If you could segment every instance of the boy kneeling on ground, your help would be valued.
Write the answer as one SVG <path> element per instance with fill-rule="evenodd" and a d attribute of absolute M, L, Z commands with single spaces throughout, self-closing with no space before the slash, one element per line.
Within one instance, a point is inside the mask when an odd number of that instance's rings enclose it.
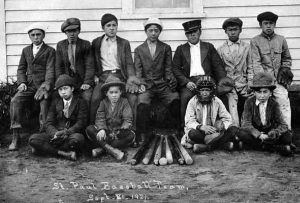
<path fill-rule="evenodd" d="M 196 84 L 197 86 L 196 95 L 192 97 L 188 104 L 186 111 L 185 118 L 185 133 L 181 140 L 181 144 L 188 148 L 193 148 L 193 152 L 197 153 L 219 148 L 220 149 L 230 150 L 229 151 L 233 150 L 235 138 L 235 132 L 237 132 L 238 128 L 234 126 L 229 127 L 232 123 L 232 119 L 221 100 L 214 95 L 216 86 L 215 83 L 211 77 L 205 75 L 200 77 Z"/>
<path fill-rule="evenodd" d="M 87 127 L 86 132 L 89 139 L 94 143 L 96 148 L 91 151 L 94 158 L 100 155 L 104 152 L 104 147 L 108 154 L 109 153 L 117 159 L 122 159 L 122 156 L 115 155 L 114 151 L 119 151 L 113 148 L 124 148 L 128 146 L 134 142 L 135 138 L 135 133 L 131 130 L 133 121 L 133 114 L 127 98 L 121 97 L 122 94 L 125 89 L 125 83 L 121 82 L 120 79 L 112 75 L 110 75 L 102 86 L 101 89 L 102 93 L 107 96 L 101 101 L 96 114 L 95 125 L 91 125 Z"/>
<path fill-rule="evenodd" d="M 82 133 L 87 124 L 88 112 L 88 108 L 86 103 L 84 100 L 73 94 L 75 85 L 75 80 L 68 75 L 64 74 L 60 75 L 55 84 L 55 89 L 57 89 L 59 94 L 60 98 L 53 100 L 50 107 L 47 117 L 46 126 L 46 132 L 39 134 L 33 134 L 29 139 L 29 144 L 32 148 L 32 152 L 35 154 L 42 153 L 42 154 L 59 155 L 66 158 L 74 161 L 77 160 L 77 153 L 82 150 L 84 143 L 84 137 Z"/>
<path fill-rule="evenodd" d="M 281 111 L 278 104 L 275 99 L 272 95 L 273 91 L 276 87 L 275 82 L 275 78 L 271 74 L 266 72 L 262 72 L 255 75 L 253 79 L 253 86 L 250 87 L 254 90 L 255 95 L 247 100 L 245 103 L 244 110 L 242 118 L 242 123 L 241 128 L 238 134 L 238 138 L 245 144 L 243 145 L 256 149 L 264 149 L 273 151 L 277 151 L 283 155 L 290 155 L 292 151 L 292 134 L 290 130 L 288 130 L 288 125 L 284 119 Z"/>

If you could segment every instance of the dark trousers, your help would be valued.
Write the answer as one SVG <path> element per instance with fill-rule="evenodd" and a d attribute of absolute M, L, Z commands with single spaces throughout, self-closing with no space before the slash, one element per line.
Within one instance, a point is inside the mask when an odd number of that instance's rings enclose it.
<path fill-rule="evenodd" d="M 109 137 L 109 133 L 111 132 L 106 132 L 107 140 L 104 142 L 103 142 L 100 144 L 96 136 L 99 131 L 93 126 L 95 125 L 91 125 L 86 128 L 86 133 L 89 140 L 90 141 L 91 141 L 93 146 L 91 147 L 96 148 L 101 147 L 101 145 L 105 145 L 106 143 L 110 145 L 115 148 L 125 148 L 129 146 L 133 141 L 135 138 L 135 134 L 131 132 L 133 131 L 128 130 L 124 130 L 122 135 L 121 132 L 117 137 L 119 138 L 115 139 L 110 139 Z"/>
<path fill-rule="evenodd" d="M 116 77 L 117 77 L 122 81 L 124 81 L 124 79 L 120 72 L 114 73 L 108 73 L 104 72 L 99 79 L 99 84 L 95 86 L 94 90 L 93 91 L 91 99 L 90 114 L 90 124 L 94 125 L 95 121 L 97 110 L 100 104 L 100 101 L 106 96 L 101 93 L 101 87 L 104 83 L 108 76 L 112 74 L 113 75 Z M 129 93 L 125 93 L 124 91 L 123 95 L 126 97 L 127 97 L 130 107 L 131 106 L 133 114 L 134 119 L 133 120 L 133 130 L 137 129 L 136 128 L 136 121 L 137 97 L 135 94 Z"/>
<path fill-rule="evenodd" d="M 255 149 L 260 149 L 263 143 L 262 143 L 260 139 L 255 138 L 251 132 L 251 130 L 246 128 L 240 128 L 238 135 L 238 137 L 247 147 Z M 279 136 L 278 140 L 274 143 L 277 145 L 290 145 L 292 142 L 292 133 L 289 131 Z"/>
<path fill-rule="evenodd" d="M 179 100 L 179 96 L 177 92 L 173 92 L 169 87 L 167 84 L 163 84 L 155 86 L 138 95 L 137 119 L 137 126 L 139 133 L 145 133 L 149 130 L 150 120 L 150 112 L 151 108 L 150 105 L 154 97 L 159 101 L 161 101 L 167 108 L 171 114 L 174 119 L 175 124 L 176 128 L 181 125 L 180 124 L 180 113 L 179 109 L 180 107 Z"/>
<path fill-rule="evenodd" d="M 17 92 L 11 100 L 10 107 L 11 128 L 13 129 L 18 128 L 22 128 L 21 122 L 26 105 L 30 105 L 30 103 L 34 101 L 34 96 L 37 90 L 34 86 L 27 86 L 27 90 L 23 92 Z M 41 126 L 44 126 L 46 119 L 50 102 L 48 99 L 41 99 L 43 100 L 39 101 L 40 109 L 39 121 Z"/>
<path fill-rule="evenodd" d="M 185 87 L 184 87 L 180 89 L 180 116 L 181 126 L 184 127 L 185 123 L 185 115 L 187 106 L 189 101 L 195 94 L 187 88 Z"/>
<path fill-rule="evenodd" d="M 38 153 L 42 154 L 57 155 L 57 151 L 59 150 L 66 151 L 74 151 L 78 152 L 82 151 L 84 144 L 85 139 L 83 135 L 79 133 L 76 133 L 69 135 L 69 137 L 62 142 L 58 146 L 54 146 L 54 144 L 50 143 L 52 136 L 51 136 L 46 133 L 41 133 L 39 134 L 33 134 L 29 139 L 29 145 L 37 150 Z"/>

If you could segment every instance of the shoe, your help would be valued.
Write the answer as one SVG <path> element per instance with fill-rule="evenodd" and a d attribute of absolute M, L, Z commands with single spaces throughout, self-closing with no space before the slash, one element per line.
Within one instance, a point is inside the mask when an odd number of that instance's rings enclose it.
<path fill-rule="evenodd" d="M 69 152 L 61 151 L 59 149 L 58 154 L 59 155 L 60 155 L 65 158 L 70 160 L 75 161 L 77 160 L 76 152 L 72 151 Z"/>
<path fill-rule="evenodd" d="M 32 154 L 36 155 L 37 153 L 36 149 L 32 147 L 31 148 Z"/>
<path fill-rule="evenodd" d="M 284 156 L 288 156 L 292 154 L 291 146 L 289 145 L 275 145 L 273 146 L 275 150 L 275 151 L 279 152 L 280 155 Z"/>
<path fill-rule="evenodd" d="M 19 139 L 20 139 L 19 135 L 14 134 L 13 137 L 12 141 L 8 148 L 9 151 L 14 151 L 18 150 L 19 146 Z"/>
<path fill-rule="evenodd" d="M 92 157 L 96 158 L 97 157 L 98 157 L 104 153 L 106 151 L 104 149 L 99 147 L 100 148 L 96 148 L 92 150 Z"/>
<path fill-rule="evenodd" d="M 222 147 L 223 150 L 229 151 L 233 151 L 234 146 L 233 142 L 229 142 L 225 143 Z"/>
<path fill-rule="evenodd" d="M 211 150 L 211 147 L 209 145 L 201 144 L 194 144 L 193 147 L 193 152 L 195 153 L 199 153 L 206 152 Z"/>
<path fill-rule="evenodd" d="M 238 141 L 238 145 L 237 143 L 238 147 L 237 145 L 238 150 L 243 150 L 244 146 L 243 142 L 242 141 Z"/>

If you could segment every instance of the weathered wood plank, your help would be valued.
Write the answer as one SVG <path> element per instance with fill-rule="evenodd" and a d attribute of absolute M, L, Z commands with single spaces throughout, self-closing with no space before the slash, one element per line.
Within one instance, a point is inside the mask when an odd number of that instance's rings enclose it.
<path fill-rule="evenodd" d="M 256 0 L 247 1 L 235 0 L 228 0 L 224 1 L 216 0 L 203 0 L 203 3 L 204 7 L 218 7 L 223 6 L 221 7 L 234 6 L 264 6 L 283 5 L 289 5 L 293 4 L 295 5 L 299 5 L 299 1 L 297 0 Z"/>

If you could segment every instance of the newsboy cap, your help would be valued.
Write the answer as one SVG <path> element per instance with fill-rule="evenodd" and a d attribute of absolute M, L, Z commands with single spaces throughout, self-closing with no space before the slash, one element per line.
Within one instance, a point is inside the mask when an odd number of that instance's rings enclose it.
<path fill-rule="evenodd" d="M 109 76 L 108 77 L 105 82 L 101 87 L 101 91 L 103 92 L 107 91 L 109 87 L 114 86 L 120 86 L 122 90 L 123 89 L 125 88 L 125 83 L 123 82 L 118 78 L 112 75 L 111 75 Z"/>
<path fill-rule="evenodd" d="M 26 31 L 28 34 L 33 30 L 37 29 L 43 31 L 44 35 L 46 30 L 47 29 L 44 24 L 40 23 L 34 23 L 30 25 L 29 25 L 26 30 Z"/>
<path fill-rule="evenodd" d="M 63 74 L 59 76 L 55 83 L 55 88 L 56 90 L 63 86 L 70 86 L 75 87 L 75 83 L 74 79 L 70 76 L 66 74 Z"/>
<path fill-rule="evenodd" d="M 61 30 L 62 32 L 66 32 L 67 30 L 71 30 L 79 28 L 80 31 L 81 28 L 81 24 L 79 19 L 77 18 L 69 18 L 67 19 L 63 22 L 61 26 Z"/>
<path fill-rule="evenodd" d="M 199 20 L 195 20 L 184 22 L 182 25 L 184 28 L 185 33 L 188 33 L 196 30 L 201 28 L 201 20 L 197 19 Z"/>
<path fill-rule="evenodd" d="M 243 23 L 242 20 L 236 17 L 231 17 L 233 18 L 229 18 L 224 21 L 222 27 L 225 31 L 228 26 L 232 26 L 236 25 L 240 27 L 242 27 Z"/>
<path fill-rule="evenodd" d="M 276 87 L 275 83 L 275 79 L 270 73 L 266 72 L 260 72 L 256 74 L 255 74 L 253 78 L 253 85 L 249 87 L 254 90 L 257 90 L 261 88 L 268 88 L 272 90 L 274 90 Z"/>
<path fill-rule="evenodd" d="M 102 27 L 106 24 L 111 21 L 115 21 L 118 25 L 118 21 L 116 17 L 117 16 L 112 15 L 114 14 L 107 13 L 103 15 L 101 19 L 101 23 Z"/>
<path fill-rule="evenodd" d="M 278 15 L 275 14 L 271 12 L 264 12 L 260 14 L 257 16 L 258 23 L 259 21 L 260 23 L 264 20 L 268 20 L 276 23 L 277 19 L 278 19 Z"/>
<path fill-rule="evenodd" d="M 163 26 L 161 20 L 157 18 L 151 17 L 153 18 L 149 18 L 146 22 L 145 20 L 144 25 L 145 31 L 152 25 L 157 25 L 160 31 L 162 31 Z"/>

